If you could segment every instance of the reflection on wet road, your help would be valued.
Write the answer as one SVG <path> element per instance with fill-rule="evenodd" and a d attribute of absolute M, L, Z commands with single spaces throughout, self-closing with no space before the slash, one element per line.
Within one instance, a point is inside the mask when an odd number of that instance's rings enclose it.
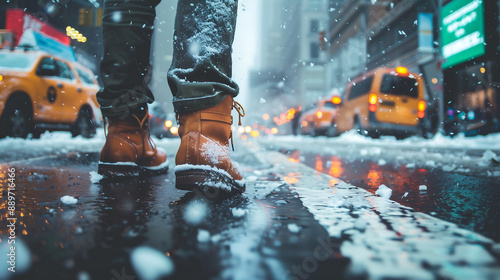
<path fill-rule="evenodd" d="M 352 160 L 334 155 L 322 155 L 310 153 L 301 153 L 297 150 L 286 152 L 292 162 L 301 162 L 317 170 L 374 193 L 383 184 L 392 189 L 392 195 L 390 199 L 410 207 L 420 212 L 424 212 L 457 224 L 462 227 L 481 233 L 495 240 L 500 242 L 500 232 L 498 232 L 496 222 L 500 213 L 500 205 L 498 201 L 500 194 L 499 184 L 496 178 L 478 177 L 446 172 L 439 168 L 421 167 L 414 165 L 395 165 L 390 162 L 381 161 L 377 162 L 359 159 Z M 420 190 L 420 186 L 426 186 L 427 190 Z"/>
<path fill-rule="evenodd" d="M 287 185 L 273 174 L 255 170 L 252 166 L 244 165 L 245 172 L 253 174 L 253 180 L 247 183 L 247 194 L 219 201 L 209 200 L 201 193 L 176 190 L 173 185 L 174 175 L 172 171 L 165 175 L 148 178 L 106 181 L 98 181 L 91 178 L 97 167 L 98 153 L 76 153 L 48 156 L 9 165 L 0 165 L 0 186 L 6 186 L 7 170 L 13 166 L 16 170 L 18 227 L 18 244 L 22 242 L 29 248 L 29 253 L 18 255 L 18 263 L 31 262 L 30 269 L 18 267 L 18 273 L 10 275 L 14 279 L 131 279 L 141 275 L 141 268 L 131 260 L 131 255 L 139 248 L 152 248 L 167 260 L 171 260 L 175 267 L 167 279 L 282 279 L 293 264 L 300 264 L 317 246 L 316 238 L 328 239 L 327 233 L 302 206 L 299 198 L 292 194 Z M 312 275 L 332 274 L 333 269 L 339 276 L 347 264 L 344 260 L 334 261 L 335 265 L 324 265 L 339 257 L 330 257 L 321 262 Z M 5 187 L 2 191 L 0 210 L 5 214 L 7 192 Z M 68 195 L 77 199 L 76 205 L 63 204 L 60 198 Z M 7 234 L 7 227 L 0 227 L 1 242 L 5 244 Z M 7 224 L 7 214 L 0 217 L 0 224 Z M 301 229 L 299 239 L 299 232 L 289 230 L 289 226 Z M 0 274 L 1 280 L 6 274 Z"/>

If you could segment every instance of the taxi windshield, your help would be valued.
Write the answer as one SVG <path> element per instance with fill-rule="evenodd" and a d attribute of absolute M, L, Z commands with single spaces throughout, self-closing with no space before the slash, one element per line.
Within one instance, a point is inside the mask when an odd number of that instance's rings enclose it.
<path fill-rule="evenodd" d="M 0 69 L 19 70 L 25 70 L 29 68 L 33 65 L 34 62 L 36 57 L 34 54 L 24 53 L 7 52 L 4 52 L 0 53 Z"/>

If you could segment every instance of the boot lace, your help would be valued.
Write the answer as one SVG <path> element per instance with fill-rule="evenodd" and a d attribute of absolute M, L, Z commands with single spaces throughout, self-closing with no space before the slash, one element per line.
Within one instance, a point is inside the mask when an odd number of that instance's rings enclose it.
<path fill-rule="evenodd" d="M 149 112 L 147 109 L 146 114 L 142 120 L 137 117 L 136 115 L 132 115 L 139 123 L 140 127 L 147 130 L 148 136 L 147 138 L 149 143 L 155 152 L 156 150 L 156 145 L 151 139 L 151 135 L 149 127 Z M 145 145 L 143 145 L 143 151 L 145 154 Z"/>
<path fill-rule="evenodd" d="M 239 116 L 239 120 L 238 125 L 242 126 L 241 118 L 244 117 L 245 117 L 245 111 L 242 105 L 238 102 L 233 100 L 233 107 L 237 112 Z"/>
<path fill-rule="evenodd" d="M 142 120 L 137 117 L 136 115 L 132 115 L 139 123 L 139 124 L 141 128 L 144 126 L 145 122 L 147 126 L 150 123 L 145 121 L 148 120 L 149 120 L 149 114 L 148 110 L 145 116 Z M 110 122 L 108 117 L 104 117 L 103 120 L 103 126 L 105 137 L 108 135 L 108 127 Z M 150 132 L 148 128 L 149 137 L 150 136 Z"/>
<path fill-rule="evenodd" d="M 245 116 L 245 111 L 242 105 L 238 102 L 234 100 L 233 101 L 233 108 L 237 111 L 239 119 L 238 124 L 240 126 L 242 125 L 241 118 Z M 235 150 L 234 147 L 233 138 L 233 134 L 232 129 L 230 133 L 231 146 L 233 151 Z"/>

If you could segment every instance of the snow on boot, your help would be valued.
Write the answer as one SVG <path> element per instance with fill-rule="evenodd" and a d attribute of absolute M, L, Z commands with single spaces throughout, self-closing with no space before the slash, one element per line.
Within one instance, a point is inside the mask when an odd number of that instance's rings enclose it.
<path fill-rule="evenodd" d="M 231 111 L 234 105 L 240 116 L 244 116 L 244 112 L 239 104 L 233 101 L 233 97 L 229 95 L 225 97 L 221 103 L 213 107 L 194 112 L 179 115 L 179 135 L 181 138 L 181 143 L 176 156 L 176 167 L 174 171 L 176 176 L 176 188 L 183 190 L 192 190 L 197 187 L 204 191 L 208 188 L 220 189 L 226 192 L 235 193 L 241 193 L 245 191 L 245 186 L 239 181 L 243 179 L 242 175 L 230 159 L 229 152 L 229 140 L 232 136 L 231 128 L 232 120 Z"/>
<path fill-rule="evenodd" d="M 162 148 L 157 148 L 150 137 L 149 124 L 149 112 L 141 119 L 134 114 L 124 120 L 113 119 L 109 120 L 108 132 L 104 146 L 101 151 L 100 160 L 98 167 L 98 173 L 106 177 L 117 177 L 130 176 L 149 175 L 166 173 L 168 169 L 168 164 L 166 152 Z"/>

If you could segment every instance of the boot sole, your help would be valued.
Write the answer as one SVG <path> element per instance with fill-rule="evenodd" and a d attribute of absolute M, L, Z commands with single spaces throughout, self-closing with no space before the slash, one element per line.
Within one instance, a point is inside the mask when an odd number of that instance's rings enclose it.
<path fill-rule="evenodd" d="M 245 185 L 241 185 L 235 180 L 229 176 L 220 172 L 216 171 L 216 169 L 200 169 L 194 168 L 192 169 L 184 170 L 175 172 L 176 180 L 175 187 L 180 190 L 194 191 L 198 190 L 202 191 L 205 196 L 210 197 L 215 197 L 222 192 L 225 194 L 234 194 L 243 193 L 245 190 Z"/>
<path fill-rule="evenodd" d="M 146 167 L 131 163 L 104 163 L 100 162 L 98 165 L 98 173 L 106 178 L 129 177 L 149 176 L 154 175 L 159 175 L 164 174 L 169 170 L 168 164 L 168 160 L 166 162 L 156 167 Z"/>

